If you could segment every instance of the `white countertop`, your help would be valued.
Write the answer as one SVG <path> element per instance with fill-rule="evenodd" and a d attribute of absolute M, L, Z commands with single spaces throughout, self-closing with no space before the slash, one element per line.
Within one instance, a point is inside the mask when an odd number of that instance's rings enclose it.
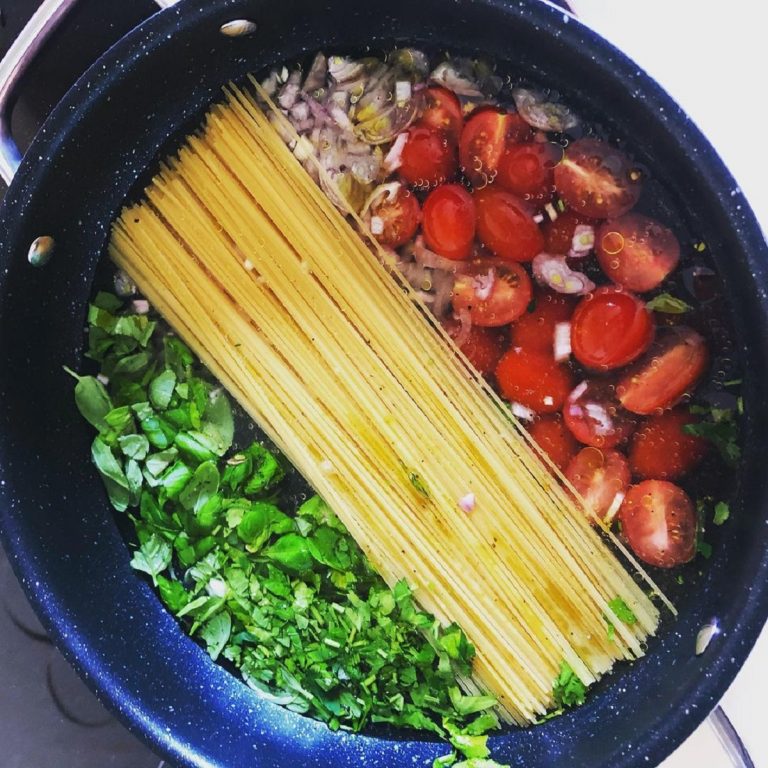
<path fill-rule="evenodd" d="M 713 0 L 568 0 L 580 18 L 630 56 L 650 74 L 679 102 L 717 149 L 752 206 L 764 230 L 768 233 L 768 163 L 763 139 L 768 125 L 768 99 L 764 82 L 768 72 L 768 2 L 764 0 L 731 0 L 727 3 Z M 768 740 L 762 696 L 768 688 L 768 630 L 764 630 L 750 657 L 721 704 L 738 731 L 758 768 L 768 766 Z M 732 764 L 710 726 L 706 722 L 666 761 L 661 768 L 730 768 Z"/>

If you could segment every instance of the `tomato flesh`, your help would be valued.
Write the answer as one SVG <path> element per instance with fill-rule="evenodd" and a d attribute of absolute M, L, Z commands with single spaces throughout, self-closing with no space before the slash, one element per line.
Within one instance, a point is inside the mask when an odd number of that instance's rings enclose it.
<path fill-rule="evenodd" d="M 464 174 L 474 187 L 484 187 L 495 179 L 501 157 L 509 144 L 517 141 L 521 141 L 531 134 L 531 129 L 519 116 L 494 107 L 482 107 L 474 112 L 465 123 L 461 135 L 459 146 L 460 163 Z"/>
<path fill-rule="evenodd" d="M 437 185 L 454 176 L 458 167 L 455 144 L 448 135 L 422 123 L 416 123 L 408 129 L 408 137 L 401 155 L 401 164 L 398 169 L 399 175 L 409 184 L 424 188 Z"/>
<path fill-rule="evenodd" d="M 494 371 L 507 345 L 507 338 L 503 330 L 473 325 L 466 339 L 460 344 L 459 348 L 478 372 L 484 376 L 490 376 Z M 461 333 L 461 323 L 453 319 L 447 319 L 443 321 L 443 326 L 451 337 L 455 340 Z"/>
<path fill-rule="evenodd" d="M 456 94 L 446 88 L 439 86 L 431 86 L 424 90 L 425 107 L 421 116 L 421 122 L 426 125 L 449 136 L 454 142 L 458 143 L 463 125 L 463 116 L 460 102 Z"/>
<path fill-rule="evenodd" d="M 682 430 L 687 425 L 697 423 L 697 419 L 683 406 L 649 418 L 639 427 L 633 438 L 629 454 L 630 467 L 634 476 L 641 479 L 652 479 L 675 480 L 687 474 L 694 469 L 707 453 L 709 447 L 707 441 L 700 437 L 688 434 Z"/>
<path fill-rule="evenodd" d="M 423 232 L 425 241 L 428 247 L 440 255 L 450 259 L 459 260 L 465 259 L 471 254 L 476 228 L 476 215 L 474 198 L 459 184 L 444 184 L 432 191 L 426 199 L 423 208 Z"/>
<path fill-rule="evenodd" d="M 647 480 L 629 488 L 620 511 L 622 532 L 634 553 L 647 564 L 662 568 L 669 568 L 691 561 L 695 555 L 697 522 L 694 506 L 691 500 L 683 490 L 672 483 L 662 480 Z"/>
<path fill-rule="evenodd" d="M 635 419 L 618 404 L 613 386 L 607 382 L 601 381 L 583 382 L 570 393 L 563 408 L 563 416 L 566 425 L 578 441 L 586 445 L 599 448 L 611 448 L 617 446 L 629 437 L 635 429 Z"/>
<path fill-rule="evenodd" d="M 496 259 L 478 259 L 468 264 L 456 278 L 454 285 L 452 302 L 455 312 L 468 311 L 473 324 L 485 327 L 503 326 L 515 320 L 525 312 L 531 300 L 532 292 L 531 280 L 525 270 L 519 264 L 503 262 Z"/>
<path fill-rule="evenodd" d="M 601 219 L 618 217 L 628 212 L 638 201 L 642 188 L 640 173 L 631 166 L 629 160 L 623 153 L 604 142 L 593 138 L 582 138 L 570 144 L 563 159 L 554 170 L 555 187 L 558 193 L 575 212 L 593 218 Z"/>
<path fill-rule="evenodd" d="M 637 213 L 630 213 L 602 224 L 596 234 L 595 246 L 598 260 L 603 271 L 611 280 L 629 290 L 640 292 L 647 292 L 657 287 L 678 265 L 680 257 L 679 242 L 672 231 L 655 220 Z"/>
<path fill-rule="evenodd" d="M 585 447 L 569 463 L 565 473 L 567 478 L 584 500 L 588 509 L 601 519 L 609 522 L 611 517 L 617 512 L 622 499 L 630 482 L 630 470 L 626 459 L 622 453 L 611 449 L 603 450 L 593 447 Z M 607 518 L 609 511 L 611 515 Z"/>
<path fill-rule="evenodd" d="M 381 244 L 394 248 L 399 247 L 410 241 L 416 233 L 421 217 L 421 211 L 416 197 L 409 191 L 401 188 L 392 200 L 387 197 L 372 209 L 372 214 L 380 219 L 383 231 L 375 236 Z"/>
<path fill-rule="evenodd" d="M 507 400 L 519 403 L 539 413 L 554 413 L 560 409 L 572 385 L 571 372 L 567 367 L 556 363 L 551 356 L 535 352 L 530 352 L 517 348 L 511 348 L 502 357 L 496 369 L 496 377 L 500 392 Z"/>
<path fill-rule="evenodd" d="M 617 384 L 617 396 L 624 408 L 636 414 L 649 415 L 672 407 L 691 391 L 706 369 L 709 361 L 709 356 L 705 340 L 695 331 L 683 325 L 660 330 L 654 343 L 643 358 L 630 368 Z"/>
<path fill-rule="evenodd" d="M 554 189 L 554 168 L 561 158 L 563 151 L 559 144 L 530 142 L 510 146 L 501 157 L 498 168 L 497 183 L 509 191 L 527 200 L 534 200 L 538 203 L 545 203 L 551 199 Z"/>
<path fill-rule="evenodd" d="M 561 255 L 567 254 L 571 248 L 576 227 L 580 225 L 594 225 L 594 220 L 568 209 L 562 213 L 554 220 L 547 218 L 542 226 L 543 233 L 545 240 L 545 251 L 550 254 Z"/>
<path fill-rule="evenodd" d="M 498 187 L 490 186 L 475 192 L 477 219 L 477 234 L 482 243 L 500 258 L 520 262 L 528 262 L 543 250 L 544 240 L 540 229 L 534 221 L 526 204 L 518 197 Z"/>
<path fill-rule="evenodd" d="M 596 290 L 580 302 L 573 315 L 571 336 L 572 350 L 577 360 L 587 367 L 600 370 L 610 370 L 623 366 L 639 357 L 652 343 L 654 332 L 652 315 L 643 302 L 633 295 L 615 286 L 605 286 Z"/>
<path fill-rule="evenodd" d="M 529 432 L 536 442 L 558 468 L 564 472 L 567 467 L 579 449 L 578 444 L 565 426 L 560 414 L 553 414 L 538 418 L 529 428 Z"/>
<path fill-rule="evenodd" d="M 554 355 L 554 340 L 555 328 L 557 324 L 569 321 L 576 305 L 576 300 L 570 296 L 543 289 L 537 289 L 534 294 L 533 304 L 510 328 L 510 346 L 522 348 L 529 351 L 535 351 L 547 354 Z"/>

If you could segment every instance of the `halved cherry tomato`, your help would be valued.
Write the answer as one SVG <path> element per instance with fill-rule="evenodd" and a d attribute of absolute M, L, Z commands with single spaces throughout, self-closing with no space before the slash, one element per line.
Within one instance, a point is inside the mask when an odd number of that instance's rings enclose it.
<path fill-rule="evenodd" d="M 594 220 L 568 209 L 562 213 L 553 221 L 546 217 L 542 229 L 545 240 L 545 252 L 557 255 L 565 255 L 571 249 L 576 228 L 579 225 L 594 225 Z"/>
<path fill-rule="evenodd" d="M 651 417 L 645 421 L 634 435 L 629 454 L 630 465 L 634 475 L 641 479 L 652 479 L 675 480 L 691 471 L 707 455 L 708 443 L 703 438 L 685 433 L 682 428 L 688 424 L 697 423 L 697 419 L 683 406 L 659 415 Z"/>
<path fill-rule="evenodd" d="M 423 232 L 425 241 L 428 247 L 443 257 L 456 260 L 466 259 L 470 254 L 475 236 L 476 222 L 475 200 L 460 184 L 443 184 L 431 192 L 424 202 L 423 211 Z"/>
<path fill-rule="evenodd" d="M 592 138 L 582 138 L 569 145 L 562 160 L 556 167 L 554 173 L 556 190 L 569 206 L 577 213 L 593 218 L 615 218 L 628 212 L 638 201 L 642 187 L 640 172 L 633 168 L 625 155 L 605 142 Z"/>
<path fill-rule="evenodd" d="M 560 470 L 564 471 L 580 447 L 571 434 L 566 428 L 560 414 L 553 414 L 538 418 L 529 428 L 529 432 L 536 442 Z"/>
<path fill-rule="evenodd" d="M 528 200 L 534 200 L 542 204 L 550 200 L 554 190 L 554 167 L 561 159 L 563 152 L 561 147 L 548 142 L 542 143 L 530 142 L 510 146 L 501 157 L 498 168 L 497 183 L 509 191 Z"/>
<path fill-rule="evenodd" d="M 641 292 L 653 290 L 676 268 L 680 257 L 679 242 L 672 231 L 655 220 L 637 213 L 630 213 L 602 224 L 596 234 L 595 246 L 598 260 L 605 274 L 614 282 L 630 290 Z"/>
<path fill-rule="evenodd" d="M 510 347 L 520 347 L 528 351 L 536 351 L 554 356 L 554 342 L 555 326 L 559 323 L 568 322 L 576 305 L 576 299 L 570 296 L 539 288 L 534 291 L 533 306 L 529 307 L 529 311 L 520 316 L 510 328 Z"/>
<path fill-rule="evenodd" d="M 606 286 L 597 289 L 581 301 L 573 314 L 571 340 L 573 354 L 584 365 L 592 369 L 608 370 L 623 366 L 640 356 L 651 344 L 654 334 L 652 315 L 643 302 L 633 295 L 615 286 Z"/>
<path fill-rule="evenodd" d="M 672 483 L 662 480 L 647 480 L 629 488 L 621 508 L 620 515 L 623 534 L 636 555 L 646 563 L 662 568 L 670 568 L 690 561 L 695 556 L 697 521 L 693 503 L 684 491 Z"/>
<path fill-rule="evenodd" d="M 636 363 L 618 382 L 616 390 L 618 399 L 627 410 L 640 415 L 647 415 L 672 407 L 687 393 L 691 391 L 707 367 L 709 360 L 708 350 L 704 338 L 694 330 L 684 326 L 660 329 L 654 344 L 643 358 Z"/>
<path fill-rule="evenodd" d="M 556 363 L 551 356 L 535 352 L 530 352 L 517 348 L 510 348 L 501 359 L 496 369 L 496 378 L 502 395 L 508 400 L 519 403 L 539 413 L 553 413 L 559 410 L 572 386 L 571 372 L 566 366 Z"/>
<path fill-rule="evenodd" d="M 391 201 L 386 195 L 383 200 L 373 207 L 372 215 L 380 219 L 384 230 L 376 236 L 377 240 L 384 245 L 395 248 L 403 245 L 412 239 L 416 232 L 421 216 L 419 204 L 415 196 L 408 190 L 401 188 Z"/>
<path fill-rule="evenodd" d="M 463 116 L 460 101 L 454 93 L 446 88 L 434 85 L 427 88 L 424 92 L 425 107 L 421 116 L 421 122 L 437 130 L 445 133 L 458 143 L 463 125 Z"/>
<path fill-rule="evenodd" d="M 568 464 L 565 475 L 585 501 L 586 505 L 601 519 L 605 520 L 607 513 L 611 513 L 611 518 L 617 513 L 623 496 L 627 489 L 631 480 L 629 467 L 625 456 L 616 450 L 603 450 L 593 447 L 585 447 Z"/>
<path fill-rule="evenodd" d="M 492 186 L 476 191 L 474 195 L 476 204 L 477 218 L 477 233 L 481 242 L 500 258 L 520 262 L 530 261 L 543 250 L 544 240 L 541 231 L 533 219 L 526 203 L 514 195 L 498 187 Z"/>
<path fill-rule="evenodd" d="M 603 381 L 581 382 L 568 396 L 563 409 L 563 413 L 565 424 L 577 440 L 583 444 L 599 448 L 611 448 L 617 446 L 631 435 L 635 428 L 635 419 L 620 406 L 616 399 L 614 388 L 610 383 Z"/>
<path fill-rule="evenodd" d="M 467 337 L 459 347 L 476 370 L 484 376 L 490 376 L 494 371 L 507 345 L 507 339 L 504 331 L 494 328 L 483 327 L 473 324 Z M 443 321 L 443 326 L 452 338 L 456 339 L 461 331 L 461 322 L 450 318 Z"/>
<path fill-rule="evenodd" d="M 495 107 L 483 107 L 473 112 L 465 123 L 461 135 L 459 146 L 460 163 L 465 176 L 475 187 L 484 187 L 494 179 L 498 169 L 499 162 L 506 148 L 511 143 L 521 141 L 531 136 L 531 129 L 516 113 L 511 114 Z"/>
<path fill-rule="evenodd" d="M 486 327 L 502 326 L 512 322 L 523 314 L 530 303 L 532 294 L 531 280 L 525 270 L 518 264 L 505 262 L 495 259 L 479 259 L 472 262 L 457 275 L 454 286 L 452 304 L 456 311 L 469 311 L 473 324 Z"/>
<path fill-rule="evenodd" d="M 399 175 L 410 184 L 421 187 L 435 186 L 454 176 L 458 166 L 455 143 L 448 135 L 420 122 L 408 128 L 408 139 L 403 148 L 401 156 L 401 164 L 398 170 Z"/>

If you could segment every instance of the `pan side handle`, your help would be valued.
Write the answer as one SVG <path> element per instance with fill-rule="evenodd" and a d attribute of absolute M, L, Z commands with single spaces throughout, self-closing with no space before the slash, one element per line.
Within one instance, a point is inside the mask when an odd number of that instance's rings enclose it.
<path fill-rule="evenodd" d="M 9 186 L 21 162 L 22 154 L 11 133 L 10 119 L 19 84 L 27 70 L 43 48 L 49 38 L 58 28 L 78 0 L 44 0 L 40 5 L 0 63 L 0 177 Z M 154 0 L 162 9 L 173 5 L 176 0 Z"/>

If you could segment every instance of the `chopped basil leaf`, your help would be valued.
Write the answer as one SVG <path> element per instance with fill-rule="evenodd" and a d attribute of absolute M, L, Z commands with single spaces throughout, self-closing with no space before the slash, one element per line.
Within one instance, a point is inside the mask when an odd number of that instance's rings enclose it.
<path fill-rule="evenodd" d="M 730 507 L 726 502 L 720 501 L 715 506 L 713 519 L 713 523 L 718 526 L 721 525 L 727 521 L 730 515 Z"/>
<path fill-rule="evenodd" d="M 736 466 L 741 456 L 741 450 L 739 444 L 739 428 L 732 409 L 722 409 L 699 406 L 690 406 L 690 412 L 695 415 L 707 415 L 709 419 L 685 425 L 682 430 L 688 434 L 701 437 L 709 441 L 717 448 L 725 462 L 730 466 Z"/>
<path fill-rule="evenodd" d="M 562 661 L 559 673 L 554 682 L 553 687 L 553 696 L 555 704 L 558 709 L 562 709 L 582 705 L 585 700 L 587 688 L 575 674 L 571 667 L 566 661 Z"/>
<path fill-rule="evenodd" d="M 690 311 L 694 308 L 681 299 L 675 297 L 668 293 L 662 293 L 649 300 L 646 304 L 648 309 L 654 311 L 669 314 L 682 314 Z"/>

